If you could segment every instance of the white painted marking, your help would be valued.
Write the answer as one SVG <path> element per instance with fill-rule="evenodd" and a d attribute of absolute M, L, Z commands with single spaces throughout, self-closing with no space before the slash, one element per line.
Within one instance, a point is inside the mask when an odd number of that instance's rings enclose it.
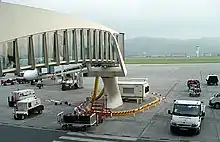
<path fill-rule="evenodd" d="M 122 140 L 133 141 L 137 141 L 137 138 L 127 137 L 114 136 L 108 135 L 99 135 L 84 133 L 86 134 L 73 132 L 68 132 L 67 135 L 83 136 L 86 136 L 96 138 L 112 139 L 114 140 L 118 139 L 116 140 Z"/>
<path fill-rule="evenodd" d="M 85 138 L 77 137 L 79 138 L 75 137 L 66 136 L 62 136 L 58 138 L 61 139 L 76 141 L 89 142 L 117 142 L 115 141 L 104 140 L 90 139 Z"/>
<path fill-rule="evenodd" d="M 51 142 L 64 142 L 62 141 L 58 141 L 54 140 Z"/>

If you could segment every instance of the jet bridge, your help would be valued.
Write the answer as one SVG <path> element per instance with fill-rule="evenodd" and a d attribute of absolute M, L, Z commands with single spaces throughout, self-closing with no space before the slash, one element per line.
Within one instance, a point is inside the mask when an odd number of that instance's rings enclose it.
<path fill-rule="evenodd" d="M 1 19 L 0 28 L 0 74 L 12 72 L 19 73 L 23 70 L 62 65 L 77 64 L 79 63 L 85 65 L 88 71 L 88 76 L 98 76 L 102 77 L 106 91 L 112 103 L 108 103 L 111 108 L 117 107 L 122 104 L 122 102 L 117 82 L 117 76 L 126 76 L 127 72 L 124 62 L 124 33 L 119 33 L 102 25 L 77 18 L 76 17 L 72 18 L 64 14 L 57 14 L 56 12 L 46 11 L 42 12 L 43 10 L 20 5 L 13 4 L 1 3 L 0 15 Z M 16 24 L 12 22 L 7 18 L 18 19 Z M 25 20 L 30 19 L 35 16 L 37 23 L 32 20 Z M 9 27 L 18 27 L 13 30 Z M 6 10 L 10 10 L 12 12 L 3 12 Z M 21 17 L 25 17 L 25 19 L 20 19 Z"/>

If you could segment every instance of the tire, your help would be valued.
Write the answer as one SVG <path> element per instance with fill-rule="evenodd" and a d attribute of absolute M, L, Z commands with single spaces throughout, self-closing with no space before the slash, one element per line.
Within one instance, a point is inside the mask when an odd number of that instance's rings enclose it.
<path fill-rule="evenodd" d="M 38 110 L 38 114 L 42 114 L 42 110 Z"/>
<path fill-rule="evenodd" d="M 19 119 L 15 116 L 17 115 L 14 115 L 14 119 L 17 120 Z"/>
<path fill-rule="evenodd" d="M 66 91 L 67 89 L 65 85 L 62 85 L 62 89 L 61 87 L 62 91 Z"/>
<path fill-rule="evenodd" d="M 170 127 L 170 131 L 171 133 L 175 133 L 175 131 L 173 127 L 171 125 Z"/>
<path fill-rule="evenodd" d="M 20 115 L 20 119 L 23 120 L 25 119 L 25 115 Z"/>
<path fill-rule="evenodd" d="M 64 124 L 63 126 L 62 124 L 62 129 L 64 130 L 68 130 L 66 129 L 68 128 L 66 124 Z"/>
<path fill-rule="evenodd" d="M 87 129 L 86 125 L 85 127 L 84 125 L 81 129 L 81 131 L 85 132 Z"/>
<path fill-rule="evenodd" d="M 74 89 L 78 89 L 79 87 L 77 83 L 74 84 Z"/>
<path fill-rule="evenodd" d="M 220 109 L 220 103 L 215 103 L 214 107 L 217 109 Z"/>
<path fill-rule="evenodd" d="M 199 135 L 201 132 L 201 124 L 200 127 L 196 132 L 196 135 Z"/>

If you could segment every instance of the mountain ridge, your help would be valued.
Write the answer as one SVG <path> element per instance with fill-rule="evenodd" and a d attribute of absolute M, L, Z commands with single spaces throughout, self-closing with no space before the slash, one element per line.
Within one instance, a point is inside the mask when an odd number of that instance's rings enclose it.
<path fill-rule="evenodd" d="M 126 56 L 139 55 L 143 55 L 144 52 L 145 54 L 144 55 L 169 55 L 173 53 L 185 53 L 188 55 L 193 56 L 191 55 L 196 55 L 196 46 L 200 46 L 200 54 L 207 53 L 220 53 L 220 37 L 206 37 L 191 39 L 178 39 L 159 37 L 136 37 L 134 38 L 126 39 L 125 42 L 125 54 Z"/>

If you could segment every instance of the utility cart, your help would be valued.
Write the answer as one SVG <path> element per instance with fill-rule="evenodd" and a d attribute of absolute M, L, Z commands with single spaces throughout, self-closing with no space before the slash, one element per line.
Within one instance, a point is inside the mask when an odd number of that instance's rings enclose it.
<path fill-rule="evenodd" d="M 189 91 L 189 96 L 195 96 L 199 97 L 201 93 L 201 88 L 197 87 L 191 87 Z"/>
<path fill-rule="evenodd" d="M 111 116 L 111 112 L 110 110 L 106 108 L 107 104 L 107 101 L 105 96 L 98 100 L 95 100 L 91 105 L 90 103 L 90 99 L 87 99 L 82 103 L 75 107 L 74 106 L 74 111 L 71 113 L 67 113 L 61 112 L 58 114 L 57 115 L 57 120 L 58 124 L 60 124 L 64 130 L 74 128 L 72 127 L 80 128 L 81 131 L 86 131 L 87 128 L 92 126 L 97 125 L 101 123 L 105 120 L 106 117 Z"/>
<path fill-rule="evenodd" d="M 82 115 L 79 115 L 71 113 L 64 114 L 64 112 L 60 112 L 57 116 L 57 122 L 61 125 L 63 130 L 66 130 L 72 127 L 75 127 L 80 128 L 81 131 L 86 131 L 87 128 L 92 126 L 96 124 L 97 124 L 97 115 L 95 113 Z"/>

